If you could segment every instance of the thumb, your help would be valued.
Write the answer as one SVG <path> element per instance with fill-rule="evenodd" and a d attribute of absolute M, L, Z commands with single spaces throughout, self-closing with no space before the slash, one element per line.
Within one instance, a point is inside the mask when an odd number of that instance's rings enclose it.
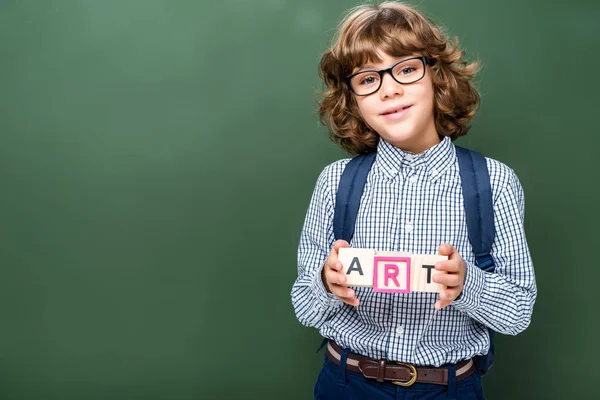
<path fill-rule="evenodd" d="M 345 247 L 350 247 L 350 245 L 347 241 L 343 240 L 337 240 L 334 244 L 334 249 L 336 253 L 337 253 L 340 248 Z"/>
<path fill-rule="evenodd" d="M 440 245 L 438 249 L 438 252 L 441 254 L 439 255 L 447 256 L 451 256 L 456 250 L 454 247 L 447 243 L 443 243 L 445 244 Z"/>

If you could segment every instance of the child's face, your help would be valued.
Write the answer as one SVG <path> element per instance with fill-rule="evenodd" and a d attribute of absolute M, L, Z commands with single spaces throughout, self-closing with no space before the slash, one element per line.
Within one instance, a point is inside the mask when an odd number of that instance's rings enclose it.
<path fill-rule="evenodd" d="M 366 96 L 355 96 L 359 111 L 365 122 L 385 140 L 398 148 L 415 153 L 419 153 L 437 144 L 440 140 L 435 128 L 433 112 L 434 92 L 429 67 L 421 80 L 410 84 L 401 84 L 395 81 L 388 72 L 384 75 L 381 86 L 377 92 Z M 379 51 L 382 62 L 368 64 L 359 68 L 355 69 L 354 73 L 364 70 L 380 70 L 388 68 L 398 62 L 414 56 L 396 58 Z"/>

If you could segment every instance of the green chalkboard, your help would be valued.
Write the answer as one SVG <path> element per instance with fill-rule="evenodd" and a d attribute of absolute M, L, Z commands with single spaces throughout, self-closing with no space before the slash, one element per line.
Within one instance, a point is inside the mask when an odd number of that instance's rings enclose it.
<path fill-rule="evenodd" d="M 319 83 L 316 66 L 341 17 L 357 1 L 222 0 L 1 0 L 0 5 L 0 398 L 13 400 L 182 399 L 309 399 L 321 362 L 318 333 L 297 323 L 289 295 L 296 273 L 296 251 L 303 219 L 317 176 L 326 164 L 346 156 L 331 143 L 318 121 L 314 99 Z M 518 173 L 526 194 L 526 228 L 538 280 L 539 294 L 531 326 L 520 336 L 497 338 L 497 364 L 483 383 L 488 399 L 583 399 L 592 396 L 594 383 L 600 379 L 595 310 L 600 276 L 595 260 L 598 218 L 597 113 L 599 86 L 595 71 L 600 58 L 600 2 L 574 0 L 569 2 L 527 1 L 419 0 L 418 6 L 460 39 L 469 57 L 481 59 L 483 68 L 477 82 L 483 102 L 469 135 L 458 142 L 510 165 Z"/>

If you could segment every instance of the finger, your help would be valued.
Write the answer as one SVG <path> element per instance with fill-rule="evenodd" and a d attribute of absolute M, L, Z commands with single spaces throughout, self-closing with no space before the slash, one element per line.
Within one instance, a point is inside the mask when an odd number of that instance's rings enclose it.
<path fill-rule="evenodd" d="M 435 269 L 439 271 L 445 271 L 451 273 L 455 273 L 459 271 L 459 264 L 455 261 L 457 260 L 450 260 L 446 261 L 441 261 L 435 264 Z"/>
<path fill-rule="evenodd" d="M 445 299 L 443 300 L 448 300 L 449 302 L 453 302 L 459 296 L 462 291 L 463 287 L 462 285 L 458 286 L 457 286 L 449 288 L 445 290 L 446 294 Z"/>
<path fill-rule="evenodd" d="M 355 292 L 353 289 L 346 287 L 338 285 L 332 285 L 331 290 L 332 290 L 332 294 L 339 298 L 347 298 L 349 299 L 356 298 Z"/>
<path fill-rule="evenodd" d="M 343 302 L 352 306 L 358 306 L 360 303 L 359 299 L 355 298 L 351 298 L 337 297 Z"/>
<path fill-rule="evenodd" d="M 347 241 L 343 240 L 337 240 L 334 244 L 333 249 L 337 255 L 338 252 L 340 248 L 345 247 L 350 247 L 350 245 Z"/>
<path fill-rule="evenodd" d="M 343 266 L 341 261 L 337 258 L 337 254 L 334 254 L 332 249 L 331 254 L 327 260 L 327 268 L 328 268 L 339 273 L 342 269 Z"/>
<path fill-rule="evenodd" d="M 440 291 L 440 296 L 439 300 L 435 303 L 435 310 L 439 310 L 451 304 L 452 300 L 449 299 L 446 291 L 442 291 L 441 293 Z"/>
<path fill-rule="evenodd" d="M 454 247 L 447 243 L 443 243 L 443 244 L 439 246 L 438 250 L 439 254 L 445 256 L 449 256 L 449 257 L 454 253 L 456 253 L 456 249 Z"/>
<path fill-rule="evenodd" d="M 334 287 L 332 290 L 332 294 L 333 294 L 344 303 L 354 306 L 358 306 L 360 303 L 358 299 L 356 298 L 356 294 L 354 290 L 350 288 L 344 287 L 345 286 L 334 285 Z"/>
<path fill-rule="evenodd" d="M 334 249 L 332 249 L 325 263 L 325 265 L 328 269 L 332 269 L 336 271 L 337 271 L 342 268 L 341 267 L 341 263 L 338 259 L 337 254 Z"/>
<path fill-rule="evenodd" d="M 438 252 L 442 255 L 447 256 L 449 260 L 453 261 L 454 260 L 462 260 L 462 258 L 457 250 L 451 245 L 447 243 L 443 243 L 438 249 Z"/>
<path fill-rule="evenodd" d="M 441 273 L 439 274 L 435 274 L 432 279 L 435 283 L 438 283 L 448 287 L 454 287 L 459 285 L 460 283 L 460 277 L 456 274 L 445 274 Z"/>
<path fill-rule="evenodd" d="M 340 271 L 343 267 L 341 262 L 339 262 L 338 257 L 338 252 L 340 248 L 345 247 L 350 247 L 349 242 L 342 240 L 337 240 L 334 244 L 334 246 L 330 252 L 329 256 L 326 263 L 328 267 L 336 271 Z"/>
<path fill-rule="evenodd" d="M 434 306 L 436 310 L 440 310 L 449 305 L 450 305 L 451 302 L 443 300 L 438 300 L 435 304 L 435 306 Z"/>
<path fill-rule="evenodd" d="M 346 247 L 350 247 L 347 241 L 341 240 L 337 240 L 334 244 L 333 248 L 332 248 L 326 261 L 326 265 L 330 268 L 335 270 L 339 270 L 342 268 L 342 264 L 338 260 L 338 254 L 339 248 Z"/>
<path fill-rule="evenodd" d="M 338 258 L 334 256 L 329 259 L 328 258 L 327 266 L 329 270 L 332 270 L 337 272 L 341 271 L 343 266 L 341 262 L 337 259 Z"/>
<path fill-rule="evenodd" d="M 435 306 L 434 306 L 436 310 L 439 310 L 451 304 L 454 299 L 450 296 L 452 296 L 450 290 L 445 290 L 439 293 L 439 299 L 435 304 Z"/>
<path fill-rule="evenodd" d="M 347 279 L 345 274 L 338 273 L 332 270 L 328 270 L 325 274 L 325 277 L 328 283 L 338 285 L 342 285 L 346 284 Z"/>
<path fill-rule="evenodd" d="M 460 289 L 447 289 L 443 291 L 439 294 L 440 299 L 436 302 L 435 306 L 436 310 L 442 309 L 443 308 L 451 304 L 458 296 L 459 295 L 462 288 Z"/>

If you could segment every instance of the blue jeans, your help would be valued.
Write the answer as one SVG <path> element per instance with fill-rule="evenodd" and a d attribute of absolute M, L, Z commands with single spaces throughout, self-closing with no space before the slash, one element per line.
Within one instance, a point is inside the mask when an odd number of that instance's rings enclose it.
<path fill-rule="evenodd" d="M 337 366 L 326 357 L 314 388 L 314 400 L 374 400 L 379 399 L 384 400 L 439 400 L 443 399 L 470 400 L 484 400 L 480 374 L 476 371 L 460 382 L 450 379 L 449 385 L 443 385 L 416 383 L 409 387 L 398 386 L 388 382 L 380 383 L 375 380 L 365 378 L 362 374 L 348 370 L 343 366 Z"/>

